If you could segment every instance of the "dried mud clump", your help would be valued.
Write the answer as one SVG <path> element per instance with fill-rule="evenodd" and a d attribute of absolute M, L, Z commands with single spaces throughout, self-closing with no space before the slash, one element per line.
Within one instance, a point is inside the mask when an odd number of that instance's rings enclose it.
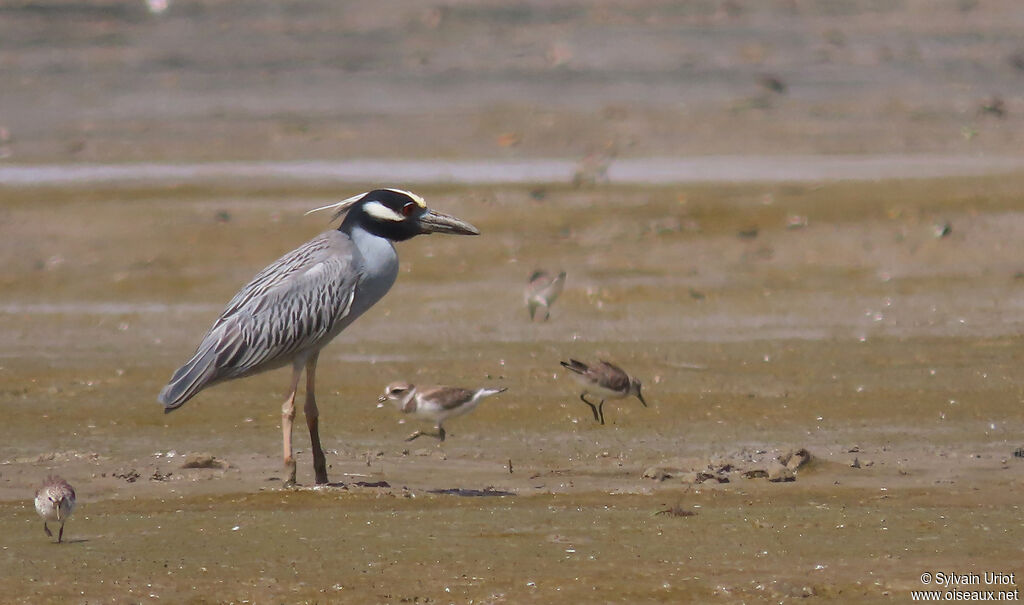
<path fill-rule="evenodd" d="M 689 484 L 698 484 L 710 481 L 717 483 L 727 483 L 738 477 L 746 479 L 764 478 L 771 482 L 788 482 L 796 480 L 798 471 L 809 463 L 812 457 L 806 447 L 792 448 L 754 449 L 745 448 L 725 455 L 712 457 L 708 459 L 691 459 L 668 462 L 650 467 L 644 471 L 643 476 L 660 482 L 672 479 Z"/>
<path fill-rule="evenodd" d="M 198 454 L 191 454 L 186 457 L 182 465 L 182 469 L 225 469 L 230 466 L 226 461 L 218 459 L 214 456 L 204 453 Z"/>

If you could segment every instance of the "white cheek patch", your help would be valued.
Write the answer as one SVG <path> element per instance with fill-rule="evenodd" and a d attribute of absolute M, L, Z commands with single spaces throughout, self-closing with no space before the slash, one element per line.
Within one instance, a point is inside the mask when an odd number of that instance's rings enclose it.
<path fill-rule="evenodd" d="M 401 222 L 405 219 L 402 215 L 381 203 L 376 201 L 372 201 L 364 204 L 363 208 L 367 214 L 379 220 L 394 222 Z"/>

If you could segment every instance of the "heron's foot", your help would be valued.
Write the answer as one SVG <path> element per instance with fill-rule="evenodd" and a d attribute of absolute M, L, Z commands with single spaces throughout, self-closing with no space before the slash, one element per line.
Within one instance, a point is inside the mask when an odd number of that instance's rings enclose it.
<path fill-rule="evenodd" d="M 285 474 L 286 478 L 284 484 L 285 487 L 294 487 L 297 483 L 296 478 L 297 466 L 295 461 L 293 458 L 285 459 L 284 468 L 285 466 Z"/>
<path fill-rule="evenodd" d="M 417 430 L 404 440 L 407 442 L 410 442 L 416 439 L 424 434 L 421 430 Z"/>
<path fill-rule="evenodd" d="M 48 537 L 52 537 L 52 532 L 48 527 L 45 521 L 44 524 L 44 530 L 46 534 Z"/>
<path fill-rule="evenodd" d="M 321 448 L 318 443 L 314 445 L 313 454 L 313 461 L 315 476 L 315 483 L 318 485 L 328 484 L 327 467 L 325 456 Z"/>

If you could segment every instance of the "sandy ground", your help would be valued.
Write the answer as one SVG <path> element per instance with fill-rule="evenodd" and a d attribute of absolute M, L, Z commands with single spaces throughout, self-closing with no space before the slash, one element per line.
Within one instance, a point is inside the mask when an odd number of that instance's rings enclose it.
<path fill-rule="evenodd" d="M 470 220 L 484 232 L 480 238 L 428 237 L 401 244 L 402 274 L 392 294 L 324 352 L 320 373 L 321 429 L 333 486 L 313 491 L 307 436 L 297 427 L 300 490 L 281 488 L 279 405 L 287 379 L 280 371 L 213 388 L 171 415 L 163 416 L 154 396 L 231 294 L 265 263 L 324 228 L 323 217 L 301 215 L 337 191 L 218 188 L 8 190 L 1 230 L 0 397 L 6 417 L 0 464 L 0 504 L 5 522 L 0 590 L 11 602 L 320 602 L 785 601 L 811 595 L 832 602 L 906 601 L 925 570 L 1021 572 L 1020 514 L 1024 461 L 1012 455 L 1021 443 L 1021 284 L 1024 220 L 1016 193 L 1024 177 L 814 185 L 710 185 L 673 188 L 469 187 L 421 190 L 435 207 Z M 474 413 L 451 422 L 446 443 L 402 441 L 415 426 L 375 402 L 385 383 L 396 380 L 509 387 Z M 607 404 L 608 425 L 596 425 L 557 362 L 568 357 L 612 359 L 644 379 L 650 409 L 633 400 Z M 35 485 L 50 472 L 60 472 L 78 488 L 80 509 L 67 525 L 68 544 L 57 546 L 45 537 L 29 501 Z M 813 458 L 789 483 L 742 476 L 747 467 L 695 485 L 692 472 L 802 446 Z M 520 287 L 537 265 L 569 272 L 568 286 L 547 324 L 528 323 Z M 215 458 L 210 468 L 182 468 L 197 455 Z"/>
<path fill-rule="evenodd" d="M 155 396 L 233 293 L 263 266 L 329 226 L 304 211 L 381 184 L 379 175 L 295 179 L 221 173 L 205 178 L 84 180 L 0 185 L 0 603 L 199 603 L 908 602 L 923 573 L 1014 573 L 1011 584 L 955 587 L 1015 590 L 1022 574 L 1023 419 L 1020 334 L 1024 325 L 1024 176 L 1018 166 L 1024 111 L 1024 8 L 1015 0 L 883 3 L 814 1 L 590 3 L 420 2 L 176 2 L 158 16 L 140 2 L 0 2 L 0 157 L 5 168 L 46 172 L 72 165 L 218 169 L 219 161 L 308 167 L 310 162 L 548 162 L 560 176 L 516 183 L 415 185 L 434 207 L 472 221 L 480 238 L 421 237 L 401 245 L 402 272 L 393 291 L 321 355 L 319 401 L 332 486 L 314 490 L 307 436 L 298 422 L 299 489 L 282 488 L 280 406 L 288 378 L 279 371 L 215 387 L 168 416 Z M 416 425 L 375 404 L 385 384 L 396 379 L 509 389 L 450 425 L 446 443 L 402 441 Z M 568 357 L 614 360 L 644 380 L 649 409 L 632 400 L 606 404 L 607 426 L 598 426 L 557 362 Z M 80 503 L 60 546 L 45 537 L 30 502 L 35 487 L 53 471 L 75 484 Z M 528 323 L 521 288 L 537 267 L 568 271 L 568 284 L 548 323 Z M 783 483 L 761 477 L 776 454 L 805 448 L 812 458 Z M 839 162 L 874 166 L 849 182 L 815 181 L 814 171 Z M 689 176 L 645 185 L 639 173 Z M 949 170 L 937 158 L 957 158 L 972 170 Z"/>

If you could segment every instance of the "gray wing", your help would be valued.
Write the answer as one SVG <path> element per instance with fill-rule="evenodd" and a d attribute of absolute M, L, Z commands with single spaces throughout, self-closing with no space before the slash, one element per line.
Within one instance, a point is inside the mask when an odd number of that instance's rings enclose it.
<path fill-rule="evenodd" d="M 228 355 L 221 357 L 219 366 L 233 375 L 242 375 L 291 355 L 322 340 L 341 319 L 349 314 L 359 273 L 354 266 L 354 247 L 349 239 L 339 232 L 332 231 L 321 235 L 284 256 L 263 270 L 232 299 L 214 324 L 204 341 L 215 340 L 218 349 Z"/>
<path fill-rule="evenodd" d="M 424 398 L 436 401 L 442 408 L 446 410 L 455 408 L 472 399 L 476 391 L 454 387 L 447 387 L 439 386 L 420 391 L 420 395 Z"/>
<path fill-rule="evenodd" d="M 589 371 L 597 378 L 600 385 L 615 391 L 624 391 L 628 389 L 629 383 L 629 376 L 623 369 L 609 362 L 603 360 L 599 360 L 599 364 L 590 367 Z"/>
<path fill-rule="evenodd" d="M 350 311 L 359 275 L 353 244 L 343 233 L 330 231 L 289 252 L 257 274 L 254 279 L 235 295 L 207 333 L 192 359 L 176 372 L 159 398 L 167 407 L 177 407 L 207 385 L 225 379 L 238 377 L 286 364 L 296 353 L 321 342 Z"/>

